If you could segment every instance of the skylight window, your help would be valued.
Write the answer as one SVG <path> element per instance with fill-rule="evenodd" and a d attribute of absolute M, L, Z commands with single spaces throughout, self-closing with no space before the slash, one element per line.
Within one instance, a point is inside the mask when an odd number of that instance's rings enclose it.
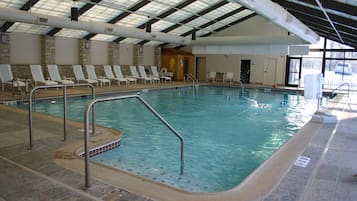
<path fill-rule="evenodd" d="M 111 5 L 113 9 L 114 8 L 118 6 L 122 7 L 123 8 L 127 9 L 131 7 L 137 3 L 141 1 L 142 0 L 102 0 L 102 2 L 100 2 L 108 5 Z"/>
<path fill-rule="evenodd" d="M 51 30 L 52 28 L 48 26 L 40 25 L 29 24 L 16 22 L 15 24 L 10 27 L 8 31 L 11 32 L 21 32 L 25 33 L 40 34 L 45 34 Z"/>
<path fill-rule="evenodd" d="M 64 28 L 60 30 L 56 35 L 56 36 L 67 37 L 78 38 L 82 38 L 88 34 L 89 34 L 89 32 L 80 30 L 68 29 Z"/>
<path fill-rule="evenodd" d="M 122 13 L 122 11 L 118 11 L 118 10 L 98 5 L 89 10 L 82 15 L 80 16 L 80 20 L 89 21 L 93 21 L 106 22 L 112 19 L 118 15 Z"/>
<path fill-rule="evenodd" d="M 108 41 L 112 41 L 116 39 L 118 36 L 103 34 L 97 34 L 97 35 L 90 39 L 93 40 Z"/>
<path fill-rule="evenodd" d="M 117 23 L 115 24 L 131 27 L 136 27 L 140 25 L 145 23 L 148 19 L 148 17 L 140 15 L 134 13 L 132 14 L 131 14 L 123 19 Z"/>
<path fill-rule="evenodd" d="M 71 1 L 67 1 L 49 0 L 41 0 L 32 7 L 31 6 L 30 12 L 48 15 L 57 16 L 63 16 L 67 17 L 70 16 L 70 10 L 73 5 L 73 2 Z M 76 6 L 80 7 L 79 8 L 83 6 L 85 4 L 82 2 L 76 2 Z"/>
<path fill-rule="evenodd" d="M 131 38 L 127 38 L 123 40 L 122 39 L 121 43 L 131 43 L 135 44 L 143 40 L 141 39 Z"/>
<path fill-rule="evenodd" d="M 28 1 L 26 0 L 2 0 L 0 3 L 0 7 L 5 7 L 16 8 L 20 8 Z"/>
<path fill-rule="evenodd" d="M 192 30 L 192 28 L 187 26 L 181 26 L 177 28 L 172 31 L 168 32 L 171 34 L 180 35 L 191 30 Z"/>
<path fill-rule="evenodd" d="M 138 10 L 138 12 L 146 14 L 148 16 L 156 16 L 161 13 L 169 9 L 169 7 L 165 5 L 158 3 L 154 2 L 150 2 L 150 3 L 144 6 Z"/>
<path fill-rule="evenodd" d="M 174 23 L 163 20 L 161 20 L 157 22 L 153 24 L 152 25 L 152 30 L 155 31 L 161 31 L 173 25 L 174 25 Z"/>
<path fill-rule="evenodd" d="M 176 21 L 178 22 L 183 20 L 184 19 L 189 18 L 187 17 L 191 16 L 191 13 L 181 10 L 179 10 L 174 13 L 163 19 L 167 19 L 169 21 Z"/>

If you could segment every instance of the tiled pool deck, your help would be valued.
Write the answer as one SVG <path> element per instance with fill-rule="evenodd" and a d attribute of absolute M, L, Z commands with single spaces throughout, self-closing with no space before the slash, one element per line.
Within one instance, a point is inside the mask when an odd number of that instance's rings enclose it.
<path fill-rule="evenodd" d="M 37 200 L 128 200 L 139 201 L 152 199 L 114 186 L 93 178 L 91 188 L 84 190 L 84 175 L 59 166 L 54 160 L 55 151 L 68 143 L 83 139 L 83 132 L 74 121 L 68 124 L 68 142 L 62 142 L 63 128 L 61 120 L 42 118 L 35 115 L 34 128 L 35 137 L 33 150 L 28 150 L 28 117 L 26 111 L 19 112 L 15 109 L 0 105 L 0 201 Z M 356 144 L 357 140 L 357 94 L 348 99 L 344 97 L 333 108 L 334 112 L 338 114 L 340 121 L 336 124 L 324 124 L 314 136 L 301 155 L 312 158 L 310 162 L 306 168 L 292 166 L 286 175 L 282 180 L 264 200 L 269 201 L 285 200 L 289 201 L 306 200 L 330 200 L 339 201 L 356 200 L 357 196 L 357 152 Z M 47 93 L 53 96 L 61 92 L 53 90 L 41 93 L 44 97 Z M 143 87 L 147 88 L 149 86 L 134 86 L 134 90 Z M 120 90 L 116 88 L 110 89 L 106 88 L 102 90 Z M 238 196 L 235 200 L 242 200 Z"/>

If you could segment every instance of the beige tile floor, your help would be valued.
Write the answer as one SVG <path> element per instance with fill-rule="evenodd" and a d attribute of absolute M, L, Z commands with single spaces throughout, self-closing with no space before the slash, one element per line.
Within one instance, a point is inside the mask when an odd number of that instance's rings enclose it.
<path fill-rule="evenodd" d="M 35 145 L 32 151 L 28 150 L 28 120 L 26 111 L 20 112 L 14 109 L 0 105 L 0 200 L 135 200 L 149 200 L 151 199 L 94 179 L 91 189 L 83 190 L 83 175 L 60 166 L 53 161 L 54 150 L 64 146 L 65 142 L 62 141 L 62 126 L 55 122 L 35 116 Z M 355 145 L 357 140 L 357 96 L 353 95 L 350 99 L 344 98 L 332 108 L 340 118 L 339 124 L 324 124 L 305 149 L 302 154 L 311 157 L 311 162 L 307 168 L 292 166 L 287 174 L 264 200 L 334 200 L 339 201 L 356 200 L 357 194 L 355 190 L 357 186 L 357 150 Z M 139 90 L 150 87 L 172 87 L 190 85 L 191 83 L 169 83 L 152 86 L 140 85 L 128 87 L 124 86 L 96 88 L 99 93 L 127 90 Z M 74 124 L 69 124 L 68 142 L 75 141 L 83 138 L 83 132 Z M 40 91 L 38 96 L 57 96 L 63 92 L 55 90 Z M 0 93 L 0 100 L 10 100 L 14 98 L 10 93 Z M 89 89 L 70 89 L 70 94 L 78 94 Z M 241 200 L 237 196 L 236 200 Z"/>

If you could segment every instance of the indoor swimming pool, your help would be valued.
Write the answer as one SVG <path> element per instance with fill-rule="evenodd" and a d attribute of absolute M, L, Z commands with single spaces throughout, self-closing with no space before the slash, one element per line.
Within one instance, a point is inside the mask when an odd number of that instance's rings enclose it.
<path fill-rule="evenodd" d="M 139 94 L 185 138 L 185 161 L 184 172 L 180 175 L 180 141 L 137 99 L 128 99 L 96 104 L 96 124 L 117 129 L 123 132 L 120 147 L 92 157 L 91 160 L 158 182 L 187 191 L 196 192 L 218 192 L 232 189 L 240 183 L 292 136 L 311 118 L 311 114 L 316 110 L 316 103 L 307 102 L 303 96 L 285 92 L 274 92 L 255 89 L 248 89 L 216 87 L 201 87 L 197 89 L 187 88 L 181 88 L 151 91 Z M 46 113 L 57 116 L 63 116 L 62 99 L 38 100 L 34 106 L 34 111 Z M 68 118 L 83 121 L 85 105 L 90 101 L 90 97 L 68 98 Z"/>

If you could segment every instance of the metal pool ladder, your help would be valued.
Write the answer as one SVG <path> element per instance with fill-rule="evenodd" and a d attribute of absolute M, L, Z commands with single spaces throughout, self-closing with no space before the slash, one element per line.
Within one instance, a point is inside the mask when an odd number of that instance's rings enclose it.
<path fill-rule="evenodd" d="M 38 90 L 38 89 L 57 88 L 63 88 L 63 110 L 64 134 L 63 139 L 65 142 L 67 135 L 67 87 L 71 86 L 74 87 L 86 86 L 91 88 L 92 95 L 92 99 L 95 99 L 95 89 L 93 85 L 88 83 L 81 83 L 77 84 L 70 84 L 50 85 L 36 86 L 30 91 L 29 100 L 28 114 L 29 116 L 29 149 L 31 150 L 33 146 L 33 127 L 32 108 L 32 104 L 33 96 L 34 92 Z M 94 108 L 92 111 L 92 132 L 95 133 L 95 125 L 94 112 Z"/>
<path fill-rule="evenodd" d="M 125 99 L 136 98 L 140 100 L 142 104 L 151 111 L 165 126 L 171 130 L 176 137 L 180 140 L 181 146 L 181 153 L 180 157 L 181 161 L 180 171 L 181 175 L 183 173 L 184 163 L 184 140 L 182 136 L 160 115 L 157 111 L 146 102 L 143 98 L 138 95 L 125 95 L 127 96 L 122 96 L 110 97 L 92 100 L 88 105 L 87 107 L 86 107 L 84 120 L 85 148 L 84 152 L 85 156 L 85 187 L 88 188 L 90 187 L 90 180 L 89 159 L 90 155 L 89 148 L 89 119 L 90 111 L 95 104 L 99 102 L 103 102 L 110 101 Z"/>

